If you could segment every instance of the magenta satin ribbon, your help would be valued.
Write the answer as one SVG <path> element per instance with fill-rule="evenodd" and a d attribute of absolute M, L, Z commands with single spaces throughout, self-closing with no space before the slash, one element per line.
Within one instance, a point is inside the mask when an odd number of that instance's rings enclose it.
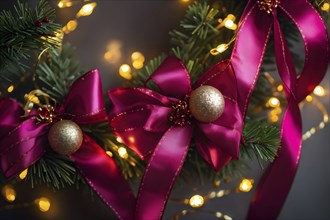
<path fill-rule="evenodd" d="M 219 89 L 225 98 L 225 109 L 223 114 L 215 121 L 211 123 L 203 123 L 192 118 L 184 126 L 176 126 L 168 119 L 175 110 L 171 107 L 181 101 L 188 99 L 192 91 L 190 77 L 185 67 L 180 60 L 174 57 L 168 57 L 152 75 L 148 81 L 153 80 L 158 86 L 160 93 L 144 88 L 123 88 L 111 90 L 107 93 L 113 105 L 109 116 L 110 124 L 116 135 L 120 136 L 126 145 L 133 149 L 142 159 L 149 159 L 147 167 L 139 189 L 135 219 L 160 219 L 172 187 L 181 169 L 186 157 L 190 144 L 191 137 L 194 136 L 197 150 L 207 163 L 217 171 L 230 161 L 238 157 L 242 129 L 243 125 L 242 116 L 237 103 L 237 95 L 236 78 L 228 60 L 218 63 L 211 68 L 198 80 L 193 89 L 203 85 L 209 85 Z"/>
<path fill-rule="evenodd" d="M 28 117 L 21 117 L 25 114 L 17 101 L 6 98 L 0 101 L 0 163 L 1 169 L 6 177 L 10 178 L 16 175 L 34 163 L 42 157 L 45 151 L 49 147 L 47 135 L 52 123 L 37 123 L 36 118 L 39 114 L 33 110 Z M 135 208 L 135 198 L 128 184 L 123 177 L 119 169 L 112 158 L 107 155 L 101 147 L 85 134 L 82 145 L 79 150 L 72 154 L 70 156 L 86 181 L 115 213 L 121 219 L 133 219 L 133 211 Z M 73 84 L 70 91 L 62 105 L 55 110 L 59 118 L 71 120 L 80 125 L 104 122 L 108 120 L 104 103 L 100 78 L 98 70 L 92 70 L 81 77 Z"/>
<path fill-rule="evenodd" d="M 281 147 L 275 160 L 266 171 L 259 184 L 253 200 L 251 203 L 247 218 L 252 220 L 261 219 L 276 219 L 280 212 L 294 179 L 298 164 L 301 150 L 301 144 L 302 128 L 300 112 L 298 105 L 320 82 L 325 74 L 329 61 L 329 45 L 327 33 L 325 26 L 319 14 L 307 0 L 282 0 L 278 8 L 278 13 L 284 15 L 295 23 L 299 30 L 303 39 L 305 48 L 305 64 L 302 72 L 299 77 L 297 76 L 291 56 L 277 19 L 277 11 L 275 8 L 270 15 L 260 10 L 257 5 L 256 0 L 250 0 L 243 14 L 238 32 L 236 43 L 232 55 L 231 62 L 237 78 L 239 101 L 240 108 L 245 116 L 251 94 L 257 80 L 267 44 L 271 32 L 273 29 L 276 60 L 278 71 L 282 80 L 288 101 L 288 106 L 283 119 L 281 133 Z"/>

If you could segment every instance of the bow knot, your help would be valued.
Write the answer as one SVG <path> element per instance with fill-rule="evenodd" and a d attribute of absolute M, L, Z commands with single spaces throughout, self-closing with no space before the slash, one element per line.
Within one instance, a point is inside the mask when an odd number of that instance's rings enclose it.
<path fill-rule="evenodd" d="M 257 0 L 257 4 L 260 10 L 263 11 L 267 12 L 269 14 L 273 12 L 273 10 L 275 10 L 279 5 L 281 1 L 282 0 Z"/>
<path fill-rule="evenodd" d="M 201 156 L 213 169 L 218 170 L 224 166 L 232 159 L 237 159 L 239 152 L 240 142 L 243 125 L 242 115 L 237 102 L 237 93 L 236 78 L 228 60 L 216 64 L 201 76 L 192 89 L 190 77 L 186 68 L 180 60 L 174 57 L 167 57 L 147 81 L 153 80 L 159 88 L 160 93 L 144 88 L 126 88 L 110 90 L 108 94 L 113 106 L 110 112 L 110 124 L 116 134 L 121 137 L 124 143 L 137 153 L 142 158 L 150 158 L 138 194 L 136 219 L 160 219 L 167 197 L 181 169 L 187 155 L 193 133 L 197 149 Z M 204 116 L 213 106 L 217 106 L 211 112 L 214 116 L 212 120 L 199 120 L 193 109 L 203 109 Z M 191 104 L 193 97 L 197 100 L 197 105 Z M 150 201 L 154 201 L 152 207 L 150 209 Z M 217 99 L 220 95 L 225 98 Z M 221 101 L 223 105 L 218 105 Z M 160 192 L 155 195 L 155 191 Z"/>
<path fill-rule="evenodd" d="M 187 100 L 181 100 L 176 103 L 172 105 L 172 107 L 173 111 L 170 113 L 169 120 L 174 126 L 178 126 L 183 127 L 191 124 L 191 121 L 190 121 L 192 117 L 191 112 L 190 112 Z"/>

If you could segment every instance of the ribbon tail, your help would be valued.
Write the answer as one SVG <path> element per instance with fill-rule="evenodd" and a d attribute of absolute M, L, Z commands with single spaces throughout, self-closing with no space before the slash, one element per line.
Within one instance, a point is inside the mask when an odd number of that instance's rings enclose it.
<path fill-rule="evenodd" d="M 172 127 L 165 133 L 157 146 L 148 163 L 144 176 L 140 185 L 137 202 L 136 213 L 135 219 L 139 220 L 154 219 L 152 220 L 161 219 L 167 201 L 171 190 L 179 174 L 185 160 L 189 147 L 190 141 L 192 134 L 192 127 Z"/>
<path fill-rule="evenodd" d="M 240 27 L 238 31 L 236 40 L 231 59 L 231 63 L 235 73 L 237 81 L 238 95 L 238 103 L 244 119 L 247 111 L 249 101 L 258 78 L 261 66 L 266 49 L 267 44 L 272 28 L 273 18 L 266 13 L 260 11 L 256 4 L 253 6 L 249 3 L 250 10 L 244 12 L 245 15 L 240 22 Z"/>
<path fill-rule="evenodd" d="M 104 150 L 97 144 L 87 136 L 85 134 L 83 144 L 79 150 L 69 157 L 74 160 L 75 164 L 86 181 L 97 193 L 101 198 L 115 213 L 119 219 L 126 220 L 132 220 L 133 218 L 135 207 L 135 199 L 130 187 L 123 177 L 114 160 L 106 154 Z"/>
<path fill-rule="evenodd" d="M 254 220 L 259 220 L 267 219 L 271 220 L 277 218 L 280 212 L 292 185 L 299 162 L 302 142 L 301 139 L 302 131 L 302 127 L 299 106 L 294 102 L 290 102 L 287 110 L 284 116 L 281 133 L 281 147 L 278 153 L 278 157 L 274 161 L 263 176 L 259 184 L 253 200 L 251 203 L 247 219 Z"/>
<path fill-rule="evenodd" d="M 297 83 L 293 60 L 290 53 L 280 28 L 280 26 L 276 18 L 276 12 L 274 12 L 274 38 L 276 61 L 278 70 L 284 85 L 285 85 L 285 92 L 288 99 L 288 107 L 285 113 L 281 129 L 281 147 L 278 152 L 278 156 L 263 176 L 258 186 L 254 199 L 251 204 L 248 216 L 248 219 L 276 219 L 278 216 L 285 202 L 287 196 L 293 183 L 299 162 L 302 142 L 302 125 L 300 111 L 296 97 L 296 87 Z"/>

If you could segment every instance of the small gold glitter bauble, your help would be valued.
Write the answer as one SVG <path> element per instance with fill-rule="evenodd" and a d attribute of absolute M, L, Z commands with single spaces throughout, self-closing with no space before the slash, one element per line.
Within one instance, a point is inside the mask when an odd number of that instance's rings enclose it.
<path fill-rule="evenodd" d="M 219 90 L 214 87 L 206 85 L 202 86 L 201 86 L 192 92 L 189 102 L 189 108 L 192 114 L 197 120 L 208 123 L 212 122 L 218 119 L 223 112 L 225 107 L 225 101 L 223 96 Z"/>
<path fill-rule="evenodd" d="M 75 152 L 79 149 L 82 144 L 83 140 L 83 134 L 81 128 L 75 123 L 69 120 L 63 120 L 56 122 L 50 129 L 48 136 L 48 140 L 51 147 L 54 151 L 60 154 L 65 155 L 69 155 Z"/>

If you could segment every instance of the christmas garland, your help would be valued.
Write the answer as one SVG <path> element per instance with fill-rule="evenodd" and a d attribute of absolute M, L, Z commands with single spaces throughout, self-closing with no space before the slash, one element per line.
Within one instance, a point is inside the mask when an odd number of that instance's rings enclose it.
<path fill-rule="evenodd" d="M 28 168 L 27 180 L 31 181 L 33 187 L 35 183 L 45 183 L 58 189 L 81 181 L 90 185 L 113 210 L 119 218 L 126 219 L 160 218 L 170 190 L 180 171 L 179 179 L 186 180 L 195 175 L 201 178 L 219 180 L 239 175 L 254 157 L 261 161 L 274 161 L 280 145 L 280 129 L 265 119 L 269 108 L 265 104 L 277 86 L 268 82 L 266 75 L 262 75 L 256 83 L 255 78 L 249 90 L 239 89 L 242 74 L 232 55 L 232 61 L 217 62 L 222 58 L 237 53 L 241 41 L 237 41 L 233 52 L 231 46 L 233 36 L 239 37 L 234 31 L 220 28 L 217 19 L 225 17 L 226 12 L 219 10 L 220 6 L 216 4 L 210 5 L 202 1 L 190 6 L 181 24 L 182 30 L 175 30 L 171 32 L 174 48 L 170 51 L 176 58 L 163 55 L 151 60 L 144 69 L 134 74 L 129 87 L 147 87 L 135 89 L 130 88 L 109 90 L 110 103 L 107 107 L 110 111 L 109 118 L 111 129 L 109 127 L 96 69 L 84 75 L 72 57 L 73 51 L 68 44 L 59 45 L 60 39 L 54 34 L 60 31 L 60 26 L 54 23 L 54 11 L 50 9 L 46 1 L 41 1 L 35 10 L 31 10 L 25 5 L 18 3 L 15 14 L 26 19 L 17 19 L 9 12 L 0 13 L 0 25 L 4 27 L 1 33 L 1 60 L 0 77 L 6 82 L 0 85 L 6 89 L 13 81 L 24 82 L 30 78 L 34 87 L 31 91 L 25 91 L 25 102 L 19 93 L 13 95 L 24 103 L 24 108 L 20 107 L 17 101 L 5 98 L 0 101 L 0 119 L 1 167 L 5 177 L 13 177 Z M 262 25 L 273 22 L 271 14 L 276 15 L 274 8 L 278 7 L 279 1 L 250 1 L 243 14 L 242 23 L 249 22 L 248 15 L 263 12 L 262 16 L 268 16 Z M 150 173 L 144 174 L 137 202 L 137 214 L 126 211 L 135 209 L 135 199 L 124 178 L 131 181 L 141 177 L 146 170 Z M 290 95 L 296 92 L 292 85 L 294 79 L 283 78 L 289 109 L 299 115 Z M 324 59 L 318 70 L 319 77 L 314 77 L 312 85 L 306 92 L 301 88 L 302 94 L 296 94 L 300 101 L 306 96 L 322 77 L 323 65 L 328 59 L 325 52 Z M 279 41 L 284 38 L 275 18 L 275 44 L 283 46 L 276 50 L 288 55 L 285 43 Z M 277 54 L 277 62 L 288 62 L 289 70 L 279 70 L 290 75 L 292 70 L 290 58 L 282 58 Z M 163 191 L 156 195 L 152 195 L 154 179 L 163 179 L 158 185 Z M 264 61 L 271 61 L 275 51 L 268 47 Z M 33 60 L 31 51 L 37 51 L 36 63 L 29 70 L 28 63 Z M 98 170 L 112 182 L 107 183 L 99 176 L 93 174 L 92 170 Z M 292 5 L 284 3 L 279 7 L 285 12 L 291 9 Z M 283 30 L 295 24 L 281 20 Z M 161 200 L 152 210 L 148 201 Z M 234 6 L 230 1 L 224 1 L 222 7 L 229 8 Z M 210 55 L 213 47 L 220 53 L 220 57 Z M 225 41 L 225 53 L 216 46 Z M 172 168 L 158 170 L 158 167 L 166 167 L 170 158 Z M 285 32 L 288 38 L 295 38 L 297 33 Z M 237 15 L 242 13 L 244 2 L 239 8 L 236 4 Z M 104 184 L 118 186 L 111 190 L 104 188 Z M 103 163 L 94 164 L 94 158 L 102 159 Z M 247 112 L 245 100 L 250 100 L 250 108 Z M 248 36 L 247 32 L 239 23 L 241 32 Z M 106 171 L 103 167 L 112 167 L 113 173 Z M 252 208 L 250 218 L 257 216 Z M 263 35 L 266 43 L 269 37 L 269 30 L 267 35 Z M 87 91 L 85 98 L 81 99 L 83 90 Z M 147 166 L 140 158 L 149 160 Z M 286 96 L 282 94 L 278 97 L 283 100 Z M 260 56 L 262 61 L 266 47 Z M 277 216 L 276 209 L 271 217 Z M 300 3 L 303 7 L 310 8 L 303 3 Z M 201 49 L 194 45 L 204 45 Z M 87 95 L 93 91 L 94 97 Z M 12 23 L 20 24 L 13 28 Z M 179 146 L 186 146 L 179 151 Z M 14 65 L 18 60 L 20 65 Z M 300 119 L 294 118 L 295 123 Z M 96 98 L 97 102 L 90 101 Z"/>

